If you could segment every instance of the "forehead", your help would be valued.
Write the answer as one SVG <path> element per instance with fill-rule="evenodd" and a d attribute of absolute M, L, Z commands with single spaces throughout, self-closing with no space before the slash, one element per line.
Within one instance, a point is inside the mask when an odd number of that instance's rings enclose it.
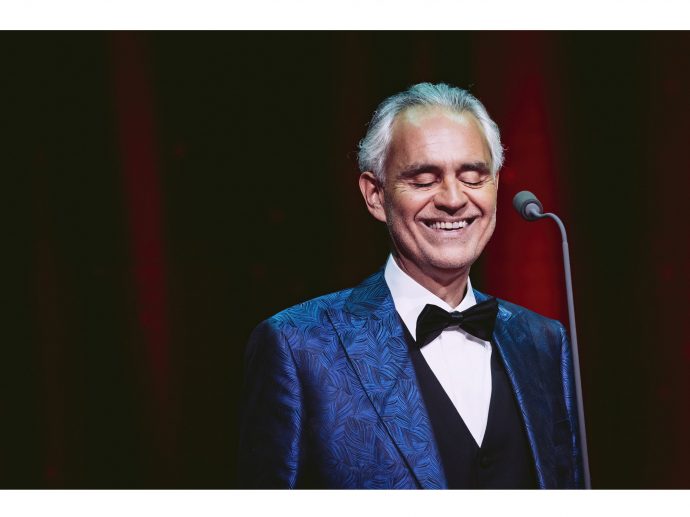
<path fill-rule="evenodd" d="M 489 165 L 490 155 L 488 145 L 478 122 L 474 116 L 467 112 L 459 113 L 436 107 L 432 108 L 422 106 L 407 109 L 396 117 L 392 130 L 392 138 L 389 150 L 388 161 L 391 166 L 420 161 L 444 163 L 455 166 L 465 162 L 483 161 Z"/>

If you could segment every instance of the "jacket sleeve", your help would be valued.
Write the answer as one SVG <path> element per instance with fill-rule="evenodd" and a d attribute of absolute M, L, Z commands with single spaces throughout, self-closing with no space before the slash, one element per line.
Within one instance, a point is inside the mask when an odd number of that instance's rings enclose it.
<path fill-rule="evenodd" d="M 298 479 L 300 463 L 300 444 L 302 432 L 303 410 L 302 392 L 292 351 L 285 336 L 272 320 L 266 320 L 259 325 L 250 336 L 245 356 L 244 380 L 238 461 L 238 483 L 241 488 L 294 488 Z"/>
<path fill-rule="evenodd" d="M 562 324 L 558 323 L 561 341 L 561 374 L 565 403 L 571 430 L 571 444 L 572 484 L 569 488 L 584 488 L 581 449 L 579 435 L 579 431 L 577 402 L 575 394 L 574 369 L 572 359 L 572 354 L 570 342 L 566 331 Z"/>

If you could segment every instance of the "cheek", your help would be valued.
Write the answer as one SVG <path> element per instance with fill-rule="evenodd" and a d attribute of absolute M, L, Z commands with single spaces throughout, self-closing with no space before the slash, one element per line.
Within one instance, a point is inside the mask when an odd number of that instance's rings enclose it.
<path fill-rule="evenodd" d="M 497 206 L 497 199 L 496 190 L 492 188 L 492 191 L 487 193 L 477 200 L 480 207 L 482 207 L 487 214 L 495 214 Z"/>
<path fill-rule="evenodd" d="M 399 192 L 394 195 L 389 203 L 386 203 L 386 211 L 387 215 L 396 217 L 404 221 L 415 217 L 416 213 L 420 210 L 424 203 L 423 199 L 420 199 L 419 196 L 407 191 Z"/>

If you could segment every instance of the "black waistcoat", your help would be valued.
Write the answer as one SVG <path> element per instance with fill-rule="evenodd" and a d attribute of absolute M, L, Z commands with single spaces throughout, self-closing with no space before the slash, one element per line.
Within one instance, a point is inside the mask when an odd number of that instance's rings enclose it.
<path fill-rule="evenodd" d="M 407 340 L 419 387 L 428 412 L 449 488 L 502 489 L 537 488 L 533 457 L 527 439 L 523 421 L 513 391 L 497 349 L 494 344 L 491 356 L 491 370 L 492 388 L 487 426 L 481 447 L 479 447 L 459 414 L 418 348 L 409 332 L 405 328 Z"/>

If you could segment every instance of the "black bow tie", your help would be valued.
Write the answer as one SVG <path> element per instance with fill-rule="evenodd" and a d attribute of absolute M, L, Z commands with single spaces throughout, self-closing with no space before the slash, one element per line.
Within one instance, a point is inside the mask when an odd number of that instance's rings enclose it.
<path fill-rule="evenodd" d="M 498 304 L 495 298 L 490 299 L 475 305 L 464 311 L 450 313 L 435 305 L 427 304 L 418 317 L 416 331 L 416 342 L 420 348 L 427 344 L 440 335 L 445 328 L 456 325 L 478 338 L 487 341 L 491 339 L 498 309 Z"/>

